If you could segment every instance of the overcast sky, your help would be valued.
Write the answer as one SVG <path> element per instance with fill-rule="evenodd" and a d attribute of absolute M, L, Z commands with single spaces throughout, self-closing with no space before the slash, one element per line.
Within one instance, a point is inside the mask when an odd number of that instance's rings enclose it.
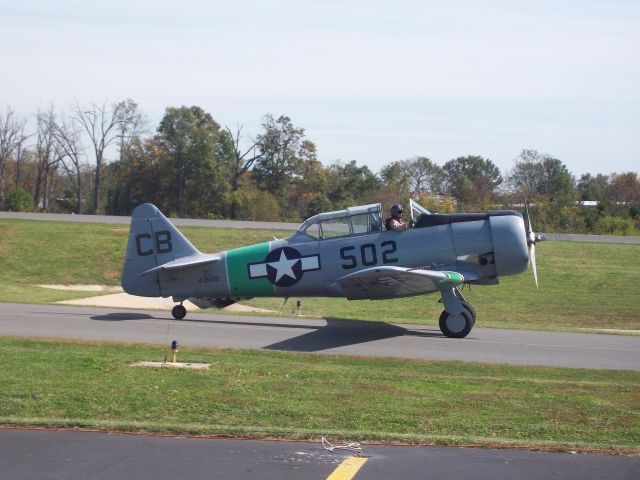
<path fill-rule="evenodd" d="M 423 155 L 441 164 L 460 155 L 477 154 L 491 159 L 506 172 L 524 147 L 559 157 L 574 174 L 640 171 L 640 1 L 540 0 L 533 2 L 499 1 L 377 1 L 235 0 L 217 1 L 111 0 L 107 2 L 43 0 L 0 0 L 0 100 L 26 116 L 53 101 L 61 109 L 73 102 L 103 102 L 131 98 L 138 102 L 155 128 L 167 106 L 199 105 L 224 126 L 245 125 L 245 133 L 257 134 L 263 114 L 288 115 L 316 143 L 320 160 L 327 164 L 339 159 L 368 165 L 374 172 L 388 162 Z"/>

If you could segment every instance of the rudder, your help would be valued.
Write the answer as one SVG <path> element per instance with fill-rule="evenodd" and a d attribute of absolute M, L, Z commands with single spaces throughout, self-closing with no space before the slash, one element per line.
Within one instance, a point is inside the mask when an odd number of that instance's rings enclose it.
<path fill-rule="evenodd" d="M 190 256 L 200 255 L 200 253 L 175 227 L 160 211 L 154 204 L 145 203 L 135 208 L 132 215 L 127 248 L 121 284 L 125 292 L 133 295 L 149 297 L 162 297 L 162 287 L 157 273 L 142 276 L 140 274 L 148 270 L 171 261 Z"/>

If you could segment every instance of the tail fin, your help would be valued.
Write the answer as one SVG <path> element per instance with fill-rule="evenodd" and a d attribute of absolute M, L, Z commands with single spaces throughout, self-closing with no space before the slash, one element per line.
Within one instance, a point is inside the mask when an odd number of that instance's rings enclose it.
<path fill-rule="evenodd" d="M 122 287 L 128 294 L 150 297 L 158 297 L 163 296 L 158 273 L 140 275 L 156 267 L 181 258 L 202 255 L 174 226 L 159 210 L 156 206 L 147 203 L 137 206 L 133 212 L 122 279 Z"/>

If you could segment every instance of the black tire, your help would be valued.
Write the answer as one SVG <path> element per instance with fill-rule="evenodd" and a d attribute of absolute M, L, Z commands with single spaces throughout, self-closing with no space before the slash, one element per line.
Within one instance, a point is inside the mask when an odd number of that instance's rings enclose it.
<path fill-rule="evenodd" d="M 463 338 L 467 336 L 473 327 L 475 322 L 474 322 L 472 314 L 465 308 L 461 314 L 459 319 L 453 325 L 452 320 L 454 320 L 446 310 L 440 315 L 439 324 L 440 329 L 445 336 L 452 338 Z"/>
<path fill-rule="evenodd" d="M 185 317 L 187 312 L 186 308 L 182 305 L 175 305 L 172 310 L 172 314 L 175 319 L 180 320 L 184 318 Z"/>
<path fill-rule="evenodd" d="M 475 309 L 472 306 L 472 305 L 465 301 L 462 301 L 461 303 L 463 307 L 464 308 L 471 313 L 473 320 L 474 325 L 477 317 Z"/>

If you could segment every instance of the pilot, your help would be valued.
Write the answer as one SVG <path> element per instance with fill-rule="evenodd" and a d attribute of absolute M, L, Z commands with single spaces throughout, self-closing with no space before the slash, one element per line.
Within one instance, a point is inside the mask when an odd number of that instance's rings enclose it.
<path fill-rule="evenodd" d="M 391 216 L 385 220 L 385 226 L 387 230 L 404 231 L 408 229 L 409 225 L 402 220 L 403 209 L 401 205 L 397 204 L 392 206 L 390 212 Z"/>

